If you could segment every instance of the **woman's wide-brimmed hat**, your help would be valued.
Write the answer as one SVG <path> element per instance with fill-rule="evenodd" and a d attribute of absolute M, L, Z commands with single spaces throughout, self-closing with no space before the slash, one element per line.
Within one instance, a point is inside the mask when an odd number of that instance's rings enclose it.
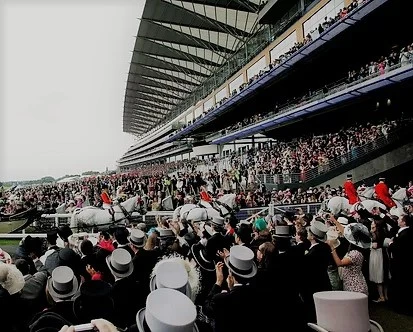
<path fill-rule="evenodd" d="M 115 277 L 119 278 L 123 278 L 128 276 L 133 273 L 133 266 L 131 254 L 127 250 L 122 248 L 119 248 L 114 250 L 111 254 L 106 257 L 106 262 L 111 272 Z"/>
<path fill-rule="evenodd" d="M 214 260 L 209 258 L 207 252 L 206 247 L 201 243 L 199 242 L 191 246 L 191 252 L 192 256 L 198 265 L 203 269 L 207 271 L 215 271 L 215 264 Z"/>
<path fill-rule="evenodd" d="M 160 288 L 155 290 L 148 295 L 146 302 L 146 307 L 138 311 L 136 318 L 137 327 L 139 332 L 162 332 L 166 331 L 181 332 L 198 332 L 198 329 L 195 323 L 197 317 L 197 313 L 195 305 L 187 296 L 176 290 L 164 288 Z"/>
<path fill-rule="evenodd" d="M 250 278 L 254 277 L 257 273 L 257 267 L 254 261 L 254 255 L 253 251 L 249 248 L 245 246 L 239 245 L 235 245 L 230 248 L 230 255 L 224 259 L 225 264 L 232 273 L 243 278 Z"/>
<path fill-rule="evenodd" d="M 369 231 L 367 227 L 364 225 L 360 223 L 353 223 L 346 225 L 344 229 L 344 237 L 352 244 L 361 248 L 365 249 L 369 249 L 371 246 L 371 236 Z"/>
<path fill-rule="evenodd" d="M 79 287 L 78 281 L 74 274 L 73 270 L 67 266 L 57 266 L 53 271 L 47 282 L 47 288 L 48 292 L 53 299 L 53 300 L 58 301 L 71 299 L 76 293 Z"/>
<path fill-rule="evenodd" d="M 11 295 L 15 294 L 21 291 L 25 285 L 25 281 L 22 273 L 18 270 L 16 266 L 12 264 L 0 263 L 0 285 Z"/>

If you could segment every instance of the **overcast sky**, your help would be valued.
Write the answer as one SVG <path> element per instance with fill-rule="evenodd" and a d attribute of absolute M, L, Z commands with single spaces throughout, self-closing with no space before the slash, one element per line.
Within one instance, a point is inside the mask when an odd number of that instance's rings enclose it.
<path fill-rule="evenodd" d="M 129 65 L 142 11 L 145 1 L 139 0 L 0 0 L 1 11 L 0 22 L 0 78 L 1 82 L 0 143 L 0 181 L 37 179 L 49 175 L 56 178 L 68 174 L 77 174 L 90 170 L 104 171 L 106 167 L 114 170 L 116 162 L 134 141 L 134 137 L 122 132 L 123 101 Z"/>

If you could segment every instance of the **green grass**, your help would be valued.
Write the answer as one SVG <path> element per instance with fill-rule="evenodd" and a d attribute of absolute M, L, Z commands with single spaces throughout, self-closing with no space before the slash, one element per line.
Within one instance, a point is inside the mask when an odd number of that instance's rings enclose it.
<path fill-rule="evenodd" d="M 20 239 L 0 239 L 0 247 L 5 246 L 18 246 L 20 241 Z"/>

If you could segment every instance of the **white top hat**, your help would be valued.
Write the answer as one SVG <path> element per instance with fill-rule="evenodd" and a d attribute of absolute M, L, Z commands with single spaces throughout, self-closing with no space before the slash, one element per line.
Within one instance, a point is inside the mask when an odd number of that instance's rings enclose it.
<path fill-rule="evenodd" d="M 330 227 L 327 232 L 327 240 L 333 242 L 333 247 L 336 248 L 340 245 L 340 243 L 339 238 L 338 240 L 339 235 L 335 227 Z"/>
<path fill-rule="evenodd" d="M 199 332 L 195 322 L 197 315 L 196 307 L 189 298 L 180 292 L 172 289 L 162 288 L 154 291 L 149 294 L 146 301 L 146 308 L 140 310 L 137 315 L 136 320 L 138 331 L 143 332 L 149 331 L 154 332 Z"/>
<path fill-rule="evenodd" d="M 224 224 L 224 219 L 223 217 L 215 216 L 214 216 L 212 220 L 212 223 L 215 225 L 219 226 L 223 226 Z"/>
<path fill-rule="evenodd" d="M 143 247 L 145 244 L 146 240 L 146 236 L 144 232 L 142 230 L 138 229 L 132 229 L 130 233 L 129 241 L 135 246 L 138 247 Z"/>
<path fill-rule="evenodd" d="M 188 282 L 188 274 L 184 266 L 180 263 L 176 261 L 164 261 L 159 264 L 156 270 L 156 274 L 151 278 L 150 283 L 150 290 L 153 291 L 160 288 L 165 288 L 174 289 L 183 293 L 189 297 L 191 297 L 191 290 L 190 286 Z"/>
<path fill-rule="evenodd" d="M 338 217 L 337 221 L 341 224 L 343 225 L 347 225 L 348 223 L 348 219 L 344 217 Z"/>
<path fill-rule="evenodd" d="M 224 259 L 224 261 L 230 271 L 234 274 L 243 278 L 251 278 L 255 276 L 257 272 L 257 267 L 254 261 L 254 255 L 253 251 L 249 248 L 244 246 L 239 245 L 235 245 L 230 248 L 230 255 Z"/>
<path fill-rule="evenodd" d="M 131 254 L 127 250 L 122 248 L 118 248 L 113 251 L 112 254 L 106 257 L 106 262 L 111 272 L 115 277 L 119 278 L 123 278 L 128 276 L 132 274 L 133 270 L 133 266 Z"/>
<path fill-rule="evenodd" d="M 72 269 L 66 266 L 59 266 L 54 269 L 51 276 L 47 282 L 47 289 L 52 298 L 56 301 L 62 300 L 69 299 L 75 295 L 79 287 L 77 278 L 75 277 Z"/>
<path fill-rule="evenodd" d="M 308 323 L 308 325 L 313 329 L 317 331 L 323 331 L 346 332 L 350 331 L 355 332 L 374 332 L 383 331 L 377 323 L 369 320 L 368 303 L 368 298 L 365 294 L 357 292 L 339 291 L 326 291 L 313 294 L 316 310 L 317 324 Z"/>
<path fill-rule="evenodd" d="M 327 226 L 323 223 L 319 221 L 315 220 L 314 219 L 311 223 L 311 226 L 308 228 L 311 233 L 319 240 L 324 241 L 326 238 L 326 234 L 328 230 Z"/>

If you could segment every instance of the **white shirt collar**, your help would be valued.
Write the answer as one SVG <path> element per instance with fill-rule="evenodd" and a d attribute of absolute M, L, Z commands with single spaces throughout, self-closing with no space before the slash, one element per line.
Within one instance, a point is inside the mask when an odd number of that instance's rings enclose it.
<path fill-rule="evenodd" d="M 404 226 L 406 227 L 402 227 L 398 230 L 398 234 L 405 229 L 408 229 L 410 227 L 408 226 Z"/>
<path fill-rule="evenodd" d="M 309 250 L 313 247 L 319 244 L 320 243 L 315 243 L 311 245 L 309 249 Z"/>

